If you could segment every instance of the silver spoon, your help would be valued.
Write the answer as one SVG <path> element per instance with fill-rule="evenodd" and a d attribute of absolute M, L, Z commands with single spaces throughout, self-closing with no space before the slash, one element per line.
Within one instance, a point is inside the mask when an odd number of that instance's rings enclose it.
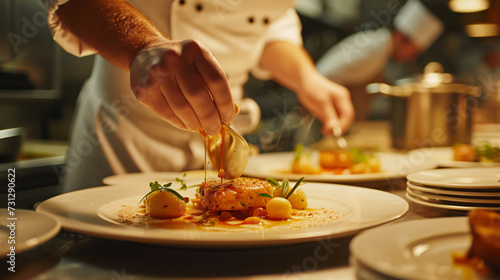
<path fill-rule="evenodd" d="M 347 143 L 344 137 L 343 137 L 341 128 L 338 125 L 333 128 L 333 136 L 336 138 L 338 145 L 341 149 L 345 149 L 347 147 Z"/>
<path fill-rule="evenodd" d="M 224 122 L 222 122 L 222 131 L 214 135 L 205 135 L 206 147 L 208 155 L 213 165 L 219 172 L 219 177 L 226 179 L 234 179 L 239 177 L 242 175 L 247 163 L 249 157 L 250 151 L 248 144 L 244 138 L 230 127 Z"/>

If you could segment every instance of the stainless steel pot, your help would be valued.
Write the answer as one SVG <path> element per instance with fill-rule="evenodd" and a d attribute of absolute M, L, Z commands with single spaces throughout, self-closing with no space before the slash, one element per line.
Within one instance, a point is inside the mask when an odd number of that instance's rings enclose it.
<path fill-rule="evenodd" d="M 367 85 L 367 93 L 381 93 L 389 96 L 391 105 L 392 140 L 394 148 L 403 149 L 409 149 L 438 146 L 451 146 L 456 142 L 470 143 L 472 130 L 472 114 L 477 105 L 477 100 L 481 90 L 477 87 L 453 82 L 453 76 L 443 71 L 443 67 L 439 63 L 431 62 L 426 67 L 423 75 L 398 81 L 395 86 L 380 83 Z"/>
<path fill-rule="evenodd" d="M 24 134 L 24 129 L 21 127 L 15 127 L 17 128 L 12 128 L 0 130 L 0 162 L 10 162 L 15 160 L 20 153 L 22 149 L 23 138 Z"/>

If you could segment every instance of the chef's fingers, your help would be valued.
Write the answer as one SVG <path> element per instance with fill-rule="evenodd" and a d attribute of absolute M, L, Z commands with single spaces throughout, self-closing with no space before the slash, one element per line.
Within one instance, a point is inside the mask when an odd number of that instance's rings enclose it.
<path fill-rule="evenodd" d="M 135 95 L 139 102 L 150 108 L 174 126 L 178 128 L 186 130 L 188 129 L 180 119 L 176 115 L 170 107 L 166 101 L 157 84 L 146 87 L 135 87 L 133 90 Z"/>
<path fill-rule="evenodd" d="M 221 67 L 215 58 L 207 49 L 203 48 L 197 49 L 197 47 L 190 45 L 189 51 L 196 51 L 194 58 L 194 66 L 210 92 L 211 93 L 221 119 L 227 123 L 231 123 L 236 114 L 236 110 L 226 76 Z"/>
<path fill-rule="evenodd" d="M 197 131 L 201 129 L 201 124 L 194 110 L 182 91 L 179 87 L 177 80 L 177 75 L 172 71 L 168 71 L 169 67 L 175 67 L 178 65 L 172 60 L 165 60 L 157 66 L 151 69 L 151 77 L 156 80 L 156 81 L 164 98 L 175 115 L 181 120 L 188 130 Z"/>
<path fill-rule="evenodd" d="M 335 129 L 339 128 L 344 132 L 340 125 L 339 116 L 338 118 L 337 113 L 331 106 L 329 107 L 324 108 L 324 120 L 320 119 L 323 125 L 322 126 L 321 131 L 323 135 L 328 135 L 333 133 Z"/>
<path fill-rule="evenodd" d="M 354 109 L 350 100 L 350 94 L 348 90 L 341 86 L 334 85 L 334 94 L 330 95 L 330 102 L 325 106 L 324 111 L 325 120 L 322 121 L 323 125 L 322 129 L 322 133 L 325 135 L 331 134 L 334 130 L 340 128 L 342 132 L 345 132 L 352 123 L 354 119 Z"/>
<path fill-rule="evenodd" d="M 335 103 L 335 107 L 339 121 L 339 125 L 344 133 L 350 126 L 353 122 L 355 118 L 355 111 L 352 103 L 350 99 L 350 95 L 349 92 L 345 92 L 347 93 L 342 93 L 342 95 L 338 98 L 337 98 Z"/>
<path fill-rule="evenodd" d="M 192 63 L 190 63 L 189 57 L 185 57 L 183 52 L 183 61 L 179 65 L 175 65 L 177 70 L 176 75 L 177 81 L 180 89 L 191 106 L 197 116 L 202 128 L 207 134 L 212 135 L 216 134 L 220 131 L 221 125 L 219 113 L 210 93 L 204 81 L 197 72 Z"/>

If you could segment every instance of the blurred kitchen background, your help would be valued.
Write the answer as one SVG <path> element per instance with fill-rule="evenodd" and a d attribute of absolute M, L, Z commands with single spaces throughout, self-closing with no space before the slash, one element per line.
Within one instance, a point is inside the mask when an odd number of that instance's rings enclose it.
<path fill-rule="evenodd" d="M 46 24 L 46 16 L 42 2 L 38 0 L 0 0 L 0 129 L 22 127 L 22 145 L 8 143 L 8 151 L 14 154 L 17 146 L 21 151 L 12 158 L 2 156 L 1 173 L 8 168 L 16 168 L 19 192 L 26 191 L 25 197 L 33 197 L 33 202 L 40 198 L 40 194 L 50 194 L 59 180 L 72 117 L 79 91 L 92 68 L 93 56 L 78 58 L 69 55 L 53 42 Z M 499 34 L 500 16 L 500 0 L 425 0 L 425 4 L 445 23 L 445 32 L 416 62 L 404 64 L 389 63 L 380 80 L 393 85 L 397 80 L 422 73 L 426 64 L 433 61 L 441 63 L 445 71 L 465 82 L 481 88 L 480 106 L 474 112 L 474 121 L 484 123 L 500 123 L 500 38 Z M 262 123 L 256 132 L 246 136 L 247 140 L 258 147 L 261 152 L 288 151 L 293 149 L 297 143 L 310 144 L 320 140 L 319 124 L 299 104 L 293 93 L 271 81 L 262 81 L 251 78 L 246 87 L 246 94 L 258 102 L 262 110 Z M 404 0 L 298 0 L 297 9 L 303 24 L 304 45 L 315 61 L 331 47 L 366 24 L 377 20 L 374 16 L 396 2 L 403 4 Z M 368 95 L 364 87 L 351 87 L 351 92 L 357 114 L 356 121 L 386 121 L 389 109 L 383 97 Z M 2 187 L 2 194 L 7 189 Z M 2 204 L 8 200 L 1 199 Z"/>

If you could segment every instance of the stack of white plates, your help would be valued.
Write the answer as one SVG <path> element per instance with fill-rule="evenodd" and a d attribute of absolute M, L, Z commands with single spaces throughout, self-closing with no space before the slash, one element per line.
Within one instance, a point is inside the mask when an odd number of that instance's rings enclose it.
<path fill-rule="evenodd" d="M 478 208 L 493 210 L 500 210 L 500 168 L 450 168 L 446 169 L 439 169 L 420 171 L 412 173 L 407 176 L 407 190 L 406 195 L 408 199 L 418 204 L 439 208 L 454 210 L 470 210 Z"/>

